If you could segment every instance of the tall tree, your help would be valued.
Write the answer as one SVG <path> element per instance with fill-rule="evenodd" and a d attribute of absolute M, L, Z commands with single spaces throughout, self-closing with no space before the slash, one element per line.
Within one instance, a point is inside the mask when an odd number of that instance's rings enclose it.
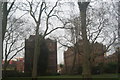
<path fill-rule="evenodd" d="M 2 11 L 3 9 L 2 13 L 3 12 L 2 27 L 2 42 L 4 40 L 5 32 L 6 34 L 7 22 L 8 16 L 15 2 L 15 0 L 11 3 L 10 7 L 8 7 L 8 2 L 3 2 L 2 7 L 3 7 Z"/>
<path fill-rule="evenodd" d="M 118 3 L 118 43 L 120 40 L 120 0 Z"/>
<path fill-rule="evenodd" d="M 4 44 L 3 48 L 4 46 L 3 50 L 4 56 L 3 54 L 4 59 L 3 57 L 4 63 L 4 67 L 3 65 L 4 72 L 4 76 L 6 76 L 6 71 L 7 67 L 9 64 L 9 63 L 11 60 L 12 59 L 20 52 L 24 49 L 23 43 L 20 44 L 22 45 L 17 45 L 21 43 L 19 41 L 22 39 L 19 37 L 23 37 L 21 35 L 23 34 L 20 34 L 24 32 L 21 32 L 20 28 L 24 25 L 23 21 L 21 19 L 17 20 L 17 19 L 13 18 L 13 19 L 10 20 L 12 21 L 8 20 L 10 21 L 9 25 L 11 26 L 7 27 L 6 31 L 7 30 L 4 40 L 4 41 L 3 45 Z M 16 23 L 16 19 L 17 21 Z"/>
<path fill-rule="evenodd" d="M 86 17 L 86 32 L 88 40 L 90 44 L 90 50 L 89 55 L 90 55 L 89 57 L 90 65 L 94 64 L 94 60 L 101 55 L 107 54 L 105 53 L 109 51 L 110 51 L 111 46 L 113 45 L 116 40 L 116 33 L 115 35 L 116 31 L 115 30 L 113 31 L 107 30 L 111 27 L 113 29 L 115 29 L 111 26 L 113 25 L 115 26 L 115 23 L 114 23 L 111 25 L 111 16 L 114 16 L 109 13 L 111 13 L 110 10 L 111 12 L 110 4 L 106 5 L 103 1 L 102 3 L 98 3 L 101 5 L 98 7 L 94 7 L 94 5 L 90 5 L 88 8 L 87 14 Z M 73 42 L 76 41 L 80 39 L 81 39 L 81 30 L 82 32 L 81 26 L 81 22 L 79 18 L 82 16 L 78 15 L 80 16 L 74 16 L 72 12 L 71 16 L 72 14 L 73 16 L 68 20 L 71 24 L 68 26 L 71 27 L 71 30 L 69 34 L 71 33 L 73 38 L 72 37 L 72 41 L 68 38 L 68 34 L 66 37 L 63 38 L 69 39 L 67 41 L 68 43 L 68 41 L 73 44 L 77 43 L 78 45 L 74 46 L 75 47 L 79 45 L 80 43 L 81 45 L 80 41 L 79 44 L 77 42 Z M 98 52 L 93 52 L 95 51 L 94 46 L 97 41 L 98 41 L 101 43 L 108 44 L 106 45 L 106 49 L 103 47 L 104 48 L 103 51 L 99 52 L 101 54 L 96 53 Z M 60 44 L 66 47 L 70 47 L 65 43 L 61 43 L 61 42 L 62 41 L 58 40 Z M 73 71 L 74 66 L 75 62 L 75 56 L 74 57 L 73 62 L 73 63 L 71 71 Z M 73 50 L 74 56 L 76 53 L 77 52 L 78 53 L 79 53 L 79 49 L 78 48 L 78 52 L 76 48 L 75 48 L 76 52 L 75 52 Z M 111 35 L 109 36 L 104 33 L 108 33 Z M 110 16 L 105 16 L 108 15 Z M 107 43 L 106 41 L 107 39 Z M 81 51 L 80 53 L 82 53 Z M 113 21 L 113 18 L 112 19 Z M 99 40 L 100 38 L 100 41 Z"/>
<path fill-rule="evenodd" d="M 48 10 L 47 2 L 41 1 L 37 2 L 36 7 L 32 4 L 34 4 L 33 1 L 29 2 L 30 1 L 26 1 L 29 3 L 30 10 L 29 11 L 31 16 L 34 20 L 36 25 L 36 29 L 35 33 L 36 31 L 35 38 L 35 48 L 34 52 L 33 65 L 32 77 L 34 78 L 37 77 L 37 70 L 38 56 L 40 56 L 41 53 L 39 52 L 40 48 L 39 46 L 41 43 L 40 42 L 43 38 L 44 40 L 46 36 L 50 34 L 54 31 L 58 29 L 62 29 L 66 28 L 64 27 L 66 24 L 66 22 L 63 26 L 54 28 L 51 30 L 49 30 L 50 26 L 49 27 L 50 23 L 50 18 L 55 17 L 59 20 L 60 20 L 58 16 L 54 13 L 54 11 L 57 6 L 59 0 L 57 1 L 56 1 L 54 5 L 53 5 L 51 9 Z M 46 22 L 45 26 L 46 28 L 44 32 L 43 31 L 43 35 L 40 39 L 39 35 L 40 37 L 39 32 L 40 31 L 39 28 L 41 24 L 42 16 L 43 15 L 45 14 L 46 18 L 45 24 Z M 36 13 L 39 12 L 38 17 L 37 19 L 37 14 L 34 13 Z M 39 7 L 39 11 L 38 9 Z M 34 8 L 36 9 L 33 9 Z"/>
<path fill-rule="evenodd" d="M 45 4 L 46 3 L 42 1 L 41 4 L 40 2 L 36 5 L 39 6 L 39 4 L 41 5 L 40 6 L 38 18 L 36 18 L 34 14 L 35 14 L 36 11 L 35 10 L 33 13 L 33 8 L 32 4 L 33 6 L 33 1 L 30 2 L 28 1 L 30 8 L 30 14 L 34 20 L 36 24 L 35 38 L 35 46 L 34 50 L 35 48 L 34 53 L 33 62 L 33 66 L 32 75 L 33 79 L 36 79 L 37 75 L 37 69 L 38 57 L 40 54 L 40 39 L 39 35 L 40 37 L 39 33 L 39 29 L 41 22 L 41 16 L 46 6 L 44 6 Z M 36 10 L 37 10 L 38 7 L 36 7 Z"/>
<path fill-rule="evenodd" d="M 2 13 L 0 13 L 0 31 L 1 29 L 0 34 L 0 38 L 1 36 L 0 41 L 0 46 L 2 46 Z M 0 48 L 0 61 L 2 62 L 2 48 Z M 0 0 L 0 12 L 2 12 L 2 2 Z M 0 74 L 0 79 L 2 79 L 2 75 L 1 77 L 2 73 L 2 70 L 0 70 Z M 0 65 L 0 69 L 2 68 L 2 64 L 1 62 Z"/>
<path fill-rule="evenodd" d="M 15 0 L 14 0 L 10 6 L 9 8 L 8 6 L 8 2 L 2 2 L 2 8 L 1 6 L 2 10 L 2 18 L 3 16 L 2 21 L 2 44 L 3 44 L 5 33 L 6 33 L 7 23 L 8 16 L 15 2 Z M 3 49 L 2 51 L 2 59 L 3 57 Z"/>
<path fill-rule="evenodd" d="M 21 31 L 20 29 L 22 25 L 23 27 L 24 23 L 22 22 L 25 22 L 21 19 L 26 13 L 22 15 L 17 19 L 15 18 L 13 14 L 16 12 L 18 6 L 13 6 L 15 5 L 15 1 L 17 0 L 13 0 L 13 2 L 9 3 L 11 2 L 3 2 L 2 5 L 3 11 L 2 15 L 3 13 L 2 17 L 3 15 L 2 24 L 2 42 L 3 46 L 2 55 L 4 62 L 4 67 L 3 65 L 4 72 L 4 76 L 6 75 L 6 71 L 7 67 L 9 64 L 10 60 L 14 58 L 18 53 L 24 49 L 23 45 L 21 43 L 20 47 L 17 43 L 19 42 L 17 41 L 19 41 L 22 34 L 20 33 L 24 33 L 19 31 Z M 15 46 L 16 44 L 18 45 L 16 46 Z"/>
<path fill-rule="evenodd" d="M 18 25 L 19 27 L 23 24 L 20 25 L 19 21 L 20 21 L 19 19 L 24 15 L 21 16 L 21 17 L 17 19 L 13 18 L 13 16 L 13 15 L 12 13 L 11 15 L 12 9 L 14 13 L 17 9 L 16 7 L 14 7 L 14 6 L 15 2 L 15 0 L 13 0 L 13 1 L 12 3 L 8 2 L 3 2 L 2 5 L 2 17 L 3 15 L 2 22 L 2 42 L 3 48 L 2 53 L 2 57 L 4 57 L 3 59 L 5 60 L 3 68 L 4 70 L 4 76 L 6 75 L 6 71 L 8 64 L 9 66 L 9 61 L 14 58 L 17 54 L 18 53 L 25 48 L 21 46 L 16 46 L 16 49 L 15 47 L 17 40 L 18 42 L 18 37 L 20 37 L 18 33 L 17 35 L 15 31 L 18 29 Z M 11 23 L 9 23 L 12 18 L 14 19 L 13 20 Z M 19 20 L 18 22 L 16 27 L 15 24 L 17 21 L 18 20 Z M 14 8 L 13 10 L 13 6 Z M 18 32 L 19 34 L 19 31 Z"/>
<path fill-rule="evenodd" d="M 87 31 L 86 27 L 87 29 L 86 24 L 86 14 L 87 8 L 90 2 L 78 2 L 79 10 L 80 10 L 81 24 L 81 29 L 83 44 L 83 62 L 82 66 L 83 70 L 82 74 L 84 79 L 86 80 L 91 78 L 91 74 L 90 63 L 89 59 L 90 57 L 90 45 L 89 41 L 87 37 L 87 33 L 86 29 Z"/>
<path fill-rule="evenodd" d="M 119 42 L 120 44 L 120 0 L 118 3 L 118 44 L 120 45 Z M 118 73 L 120 73 L 120 62 L 119 64 L 120 60 L 120 46 L 118 48 Z"/>

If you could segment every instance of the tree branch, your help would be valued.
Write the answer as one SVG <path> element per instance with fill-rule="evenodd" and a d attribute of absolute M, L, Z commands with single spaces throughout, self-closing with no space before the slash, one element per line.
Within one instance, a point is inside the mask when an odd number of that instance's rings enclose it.
<path fill-rule="evenodd" d="M 46 34 L 46 37 L 48 35 L 54 31 L 58 29 L 70 29 L 72 28 L 61 27 L 57 27 L 53 29 Z"/>
<path fill-rule="evenodd" d="M 27 2 L 29 3 L 30 9 L 30 14 L 36 23 L 37 23 L 37 21 L 34 15 L 33 16 L 32 5 L 28 0 Z"/>
<path fill-rule="evenodd" d="M 47 16 L 46 23 L 46 29 L 44 33 L 43 37 L 45 37 L 47 32 L 49 28 L 49 24 L 48 24 L 50 17 L 52 17 L 54 15 L 50 16 L 53 11 L 57 5 L 58 1 L 57 1 L 48 14 L 47 14 L 46 10 L 45 12 Z"/>
<path fill-rule="evenodd" d="M 14 59 L 12 58 L 16 56 L 18 52 L 22 51 L 25 47 L 24 47 L 20 49 L 8 60 L 9 63 L 11 59 Z"/>
<path fill-rule="evenodd" d="M 14 4 L 16 0 L 14 0 L 7 11 L 7 15 L 8 15 Z"/>

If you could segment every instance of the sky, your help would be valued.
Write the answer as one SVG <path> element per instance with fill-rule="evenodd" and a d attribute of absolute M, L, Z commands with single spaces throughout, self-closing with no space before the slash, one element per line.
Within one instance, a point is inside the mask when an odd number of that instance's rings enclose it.
<path fill-rule="evenodd" d="M 73 4 L 66 0 L 66 2 L 62 1 L 64 2 L 61 1 L 61 6 L 57 7 L 56 9 L 57 11 L 57 9 L 61 11 L 60 13 L 59 11 L 59 15 L 62 19 L 63 17 L 66 18 L 70 18 L 75 15 L 78 15 L 79 14 L 79 10 L 77 4 L 78 3 Z M 24 27 L 24 33 L 26 34 L 25 37 L 26 38 L 23 38 L 23 40 L 19 42 L 19 46 L 21 42 L 24 42 L 24 39 L 27 38 L 28 38 L 31 33 L 31 35 L 34 34 L 35 28 L 35 24 L 33 20 L 30 16 L 29 14 L 26 14 L 22 19 L 26 20 L 28 23 L 22 27 Z M 61 48 L 59 47 L 61 46 L 58 42 L 57 47 L 58 51 L 57 49 L 58 64 L 63 63 L 64 63 L 64 59 L 62 58 L 64 58 L 63 54 L 66 49 L 67 48 L 61 47 Z M 65 30 L 59 30 L 61 29 L 57 30 L 52 33 L 48 36 L 47 37 L 53 38 L 53 36 L 59 37 L 60 36 L 64 36 L 66 32 Z M 50 29 L 54 28 L 58 26 L 60 26 L 58 27 L 62 26 L 62 23 L 58 20 L 55 19 L 57 18 L 53 18 L 50 20 L 52 24 L 50 27 L 51 27 Z M 15 15 L 15 16 L 17 19 L 20 15 L 26 13 L 23 11 L 17 10 L 16 14 Z M 42 27 L 40 27 L 40 31 L 43 32 L 45 29 L 45 22 L 43 17 L 43 20 L 41 24 Z M 20 57 L 24 55 L 24 51 L 23 52 L 22 51 L 20 55 L 19 53 L 16 57 Z M 100 3 L 96 3 L 94 6 L 94 8 L 100 7 L 97 5 Z M 28 28 L 29 25 L 30 30 L 28 31 L 26 31 Z M 55 3 L 51 1 L 53 5 Z M 91 3 L 92 6 L 94 3 Z M 66 41 L 64 40 L 63 40 L 64 42 Z M 27 9 L 30 7 L 26 8 Z M 72 3 L 72 0 L 71 1 Z"/>

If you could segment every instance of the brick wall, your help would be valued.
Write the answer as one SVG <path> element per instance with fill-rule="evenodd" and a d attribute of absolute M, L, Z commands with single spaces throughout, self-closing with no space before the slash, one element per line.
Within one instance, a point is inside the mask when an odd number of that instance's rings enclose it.
<path fill-rule="evenodd" d="M 49 39 L 45 39 L 45 43 L 47 44 L 42 46 L 44 50 L 44 46 L 48 46 L 47 47 L 49 51 L 48 56 L 48 63 L 46 64 L 48 64 L 47 68 L 47 72 L 50 73 L 56 73 L 57 71 L 57 42 L 53 40 Z M 34 41 L 35 37 L 36 36 L 32 35 L 29 37 L 30 38 L 26 40 L 25 43 L 25 70 L 24 68 L 25 72 L 31 72 L 32 70 L 33 59 L 34 49 L 34 45 L 35 47 L 34 43 L 35 39 Z M 41 53 L 43 54 L 46 54 L 47 55 L 46 51 L 45 53 Z"/>
<path fill-rule="evenodd" d="M 94 57 L 94 62 L 91 61 L 93 65 L 96 65 L 100 63 L 104 62 L 104 56 L 103 52 L 105 48 L 105 46 L 104 45 L 99 43 L 96 43 L 94 44 L 92 49 L 94 54 L 92 55 L 96 55 Z M 74 47 L 70 47 L 69 49 L 68 47 L 68 50 L 64 52 L 64 62 L 65 64 L 64 69 L 64 73 L 68 73 L 66 74 L 70 73 L 71 68 L 73 64 L 74 55 L 75 55 Z M 83 50 L 82 45 L 83 47 L 82 41 L 80 41 L 79 48 L 79 53 L 76 53 L 76 57 L 74 70 L 75 74 L 76 72 L 81 65 L 82 67 L 82 58 L 81 54 L 83 54 Z"/>
<path fill-rule="evenodd" d="M 20 72 L 24 72 L 24 58 L 17 58 L 16 65 L 16 70 Z"/>

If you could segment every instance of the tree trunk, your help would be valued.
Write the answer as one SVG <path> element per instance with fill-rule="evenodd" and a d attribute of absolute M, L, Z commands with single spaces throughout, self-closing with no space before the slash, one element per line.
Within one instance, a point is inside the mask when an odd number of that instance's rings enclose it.
<path fill-rule="evenodd" d="M 2 26 L 2 42 L 3 42 L 6 30 L 7 24 L 7 2 L 4 2 L 3 5 L 3 13 Z"/>
<path fill-rule="evenodd" d="M 2 17 L 2 13 L 0 13 L 0 38 L 1 36 L 0 41 L 0 46 L 2 46 Z M 0 49 L 0 54 L 1 52 L 0 56 L 0 60 L 2 63 L 2 47 Z M 0 2 L 0 12 L 2 12 L 2 2 Z M 2 79 L 2 70 L 0 70 L 0 80 Z M 0 65 L 0 69 L 2 69 L 2 64 L 1 62 Z"/>
<path fill-rule="evenodd" d="M 76 59 L 77 50 L 75 49 L 77 49 L 75 44 L 74 49 L 74 56 L 72 65 L 71 70 L 71 74 L 74 74 L 74 70 Z"/>
<path fill-rule="evenodd" d="M 68 68 L 66 63 L 67 63 L 66 59 L 64 60 L 65 62 L 65 74 L 68 74 L 68 69 L 66 68 Z M 66 57 L 66 56 L 65 55 L 65 57 Z"/>
<path fill-rule="evenodd" d="M 118 15 L 119 13 L 118 18 L 118 45 L 120 42 L 120 0 L 118 3 Z M 117 50 L 118 54 L 118 73 L 120 73 L 120 45 L 118 48 L 118 52 Z M 120 76 L 119 75 L 119 77 L 120 77 Z"/>
<path fill-rule="evenodd" d="M 7 73 L 6 70 L 7 72 L 7 67 L 9 63 L 8 64 L 7 60 L 5 60 L 3 68 L 3 77 L 6 77 Z"/>
<path fill-rule="evenodd" d="M 39 30 L 39 25 L 37 25 L 36 28 L 35 43 L 34 53 L 33 60 L 33 64 L 32 77 L 33 80 L 37 80 L 37 72 L 38 60 L 40 53 L 40 43 Z"/>
<path fill-rule="evenodd" d="M 82 75 L 84 80 L 91 80 L 91 72 L 90 61 L 89 57 L 90 59 L 90 44 L 87 38 L 86 24 L 86 13 L 87 7 L 89 3 L 87 2 L 82 2 L 84 3 L 78 2 L 80 12 L 81 22 L 81 27 L 82 31 L 80 32 L 82 32 L 83 46 L 83 53 L 82 58 L 83 56 L 83 60 L 82 69 L 83 67 Z"/>
<path fill-rule="evenodd" d="M 2 21 L 2 47 L 3 45 L 4 38 L 5 34 L 7 25 L 7 2 L 5 2 L 3 3 L 2 16 L 3 16 Z M 3 58 L 3 49 L 2 51 L 2 60 Z"/>

